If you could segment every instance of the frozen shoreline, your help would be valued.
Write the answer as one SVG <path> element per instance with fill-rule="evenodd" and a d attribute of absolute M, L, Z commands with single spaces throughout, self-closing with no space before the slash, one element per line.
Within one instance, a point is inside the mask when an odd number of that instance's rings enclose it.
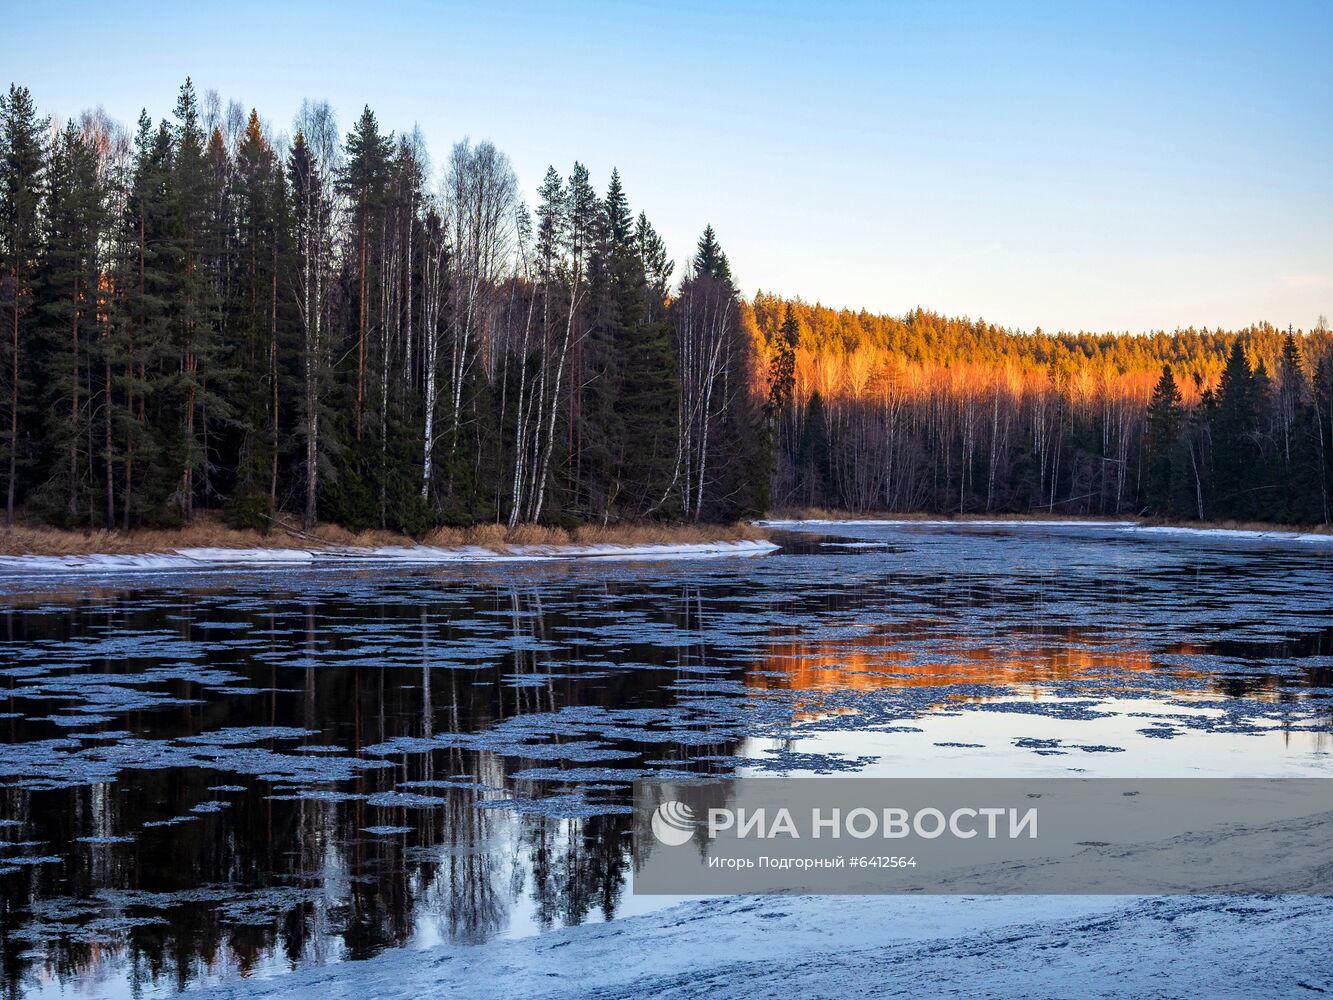
<path fill-rule="evenodd" d="M 659 560 L 762 556 L 779 547 L 763 539 L 698 543 L 622 545 L 615 544 L 567 545 L 512 545 L 499 550 L 478 546 L 444 547 L 421 545 L 414 546 L 277 548 L 181 548 L 170 552 L 141 554 L 45 555 L 0 556 L 0 577 L 25 574 L 175 572 L 205 569 L 254 569 L 328 567 L 349 568 L 372 565 L 415 566 L 594 559 L 611 560 Z"/>
<path fill-rule="evenodd" d="M 1292 530 L 1273 530 L 1145 524 L 1130 520 L 1044 519 L 937 519 L 891 518 L 875 519 L 843 518 L 839 519 L 776 519 L 755 521 L 759 527 L 794 530 L 831 527 L 945 527 L 961 529 L 974 528 L 1080 528 L 1132 535 L 1250 541 L 1275 541 L 1333 544 L 1333 534 Z"/>
<path fill-rule="evenodd" d="M 386 952 L 364 961 L 305 968 L 267 980 L 238 980 L 195 994 L 218 998 L 258 997 L 273 1000 L 319 995 L 324 998 L 527 997 L 863 996 L 978 996 L 999 997 L 1288 996 L 1333 989 L 1333 963 L 1327 958 L 1324 929 L 1333 913 L 1333 900 L 1323 897 L 940 897 L 735 897 L 690 901 L 656 913 L 478 946 Z"/>
<path fill-rule="evenodd" d="M 386 951 L 364 961 L 305 967 L 269 978 L 237 979 L 200 991 L 211 998 L 287 1000 L 307 996 L 407 1000 L 419 997 L 573 998 L 847 996 L 1113 997 L 1178 996 L 1239 997 L 1300 995 L 1333 989 L 1333 959 L 1327 958 L 1325 929 L 1333 913 L 1333 898 L 1322 895 L 1022 895 L 1025 868 L 1079 863 L 1073 859 L 1043 858 L 1010 864 L 995 875 L 1014 895 L 742 896 L 694 898 L 654 912 L 483 944 Z M 1272 849 L 1272 833 L 1263 824 L 1252 831 L 1224 829 L 1113 849 L 1105 884 L 1116 887 L 1146 857 L 1165 850 L 1213 875 L 1202 855 L 1234 835 L 1242 857 Z M 1319 814 L 1281 828 L 1309 845 L 1321 843 L 1325 816 Z M 1295 859 L 1289 866 L 1293 886 L 1318 892 L 1322 878 Z M 1245 882 L 1245 875 L 1225 866 L 1215 873 L 1221 891 Z"/>

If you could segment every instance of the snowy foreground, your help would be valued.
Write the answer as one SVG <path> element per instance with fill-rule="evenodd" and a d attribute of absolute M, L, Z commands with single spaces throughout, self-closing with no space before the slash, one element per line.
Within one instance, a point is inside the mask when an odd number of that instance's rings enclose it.
<path fill-rule="evenodd" d="M 1043 997 L 1222 997 L 1307 996 L 1333 990 L 1333 964 L 1326 941 L 1333 900 L 1326 897 L 1008 897 L 736 897 L 689 902 L 657 913 L 466 949 L 389 952 L 362 962 L 304 969 L 266 981 L 240 981 L 202 992 L 209 997 L 298 998 L 541 997 L 819 997 L 892 996 Z"/>
<path fill-rule="evenodd" d="M 776 550 L 777 546 L 761 539 L 702 543 L 625 545 L 607 544 L 581 545 L 515 545 L 499 550 L 476 546 L 451 547 L 413 546 L 298 548 L 182 548 L 168 553 L 59 556 L 28 555 L 0 557 L 0 575 L 34 573 L 72 573 L 169 572 L 208 568 L 354 567 L 362 565 L 421 565 L 534 561 L 582 558 L 621 559 L 684 559 L 760 555 Z"/>

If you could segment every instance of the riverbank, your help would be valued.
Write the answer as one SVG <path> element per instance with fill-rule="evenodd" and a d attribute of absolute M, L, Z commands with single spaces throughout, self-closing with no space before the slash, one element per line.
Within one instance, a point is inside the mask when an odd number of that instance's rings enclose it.
<path fill-rule="evenodd" d="M 782 509 L 772 513 L 756 524 L 763 526 L 776 526 L 786 523 L 888 522 L 971 523 L 1062 523 L 1098 525 L 1129 526 L 1142 529 L 1178 530 L 1188 532 L 1226 532 L 1249 534 L 1326 535 L 1333 539 L 1333 524 L 1297 525 L 1227 520 L 1207 521 L 1178 521 L 1130 516 L 1054 515 L 1048 512 L 971 514 L 914 512 L 900 513 L 885 511 L 856 512 L 816 507 Z"/>
<path fill-rule="evenodd" d="M 397 532 L 377 530 L 354 532 L 335 524 L 321 524 L 307 531 L 294 522 L 278 521 L 268 533 L 230 528 L 214 514 L 202 514 L 190 525 L 175 529 L 134 529 L 129 531 L 65 530 L 38 524 L 22 524 L 0 531 L 0 557 L 40 556 L 61 557 L 159 555 L 186 551 L 253 550 L 321 553 L 350 550 L 369 551 L 391 549 L 482 550 L 503 556 L 542 548 L 554 550 L 581 550 L 608 547 L 635 548 L 697 546 L 767 540 L 766 531 L 746 521 L 727 525 L 699 524 L 661 524 L 583 525 L 571 529 L 523 523 L 511 529 L 494 523 L 462 528 L 438 528 L 417 539 Z"/>

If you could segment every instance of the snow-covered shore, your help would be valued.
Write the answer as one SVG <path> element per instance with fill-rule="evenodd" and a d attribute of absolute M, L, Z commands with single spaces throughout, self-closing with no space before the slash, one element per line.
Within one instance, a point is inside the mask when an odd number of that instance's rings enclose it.
<path fill-rule="evenodd" d="M 316 566 L 353 567 L 363 565 L 441 565 L 465 563 L 490 563 L 594 558 L 603 559 L 689 559 L 763 555 L 778 548 L 764 539 L 697 543 L 622 545 L 615 544 L 567 545 L 516 545 L 495 549 L 478 546 L 442 547 L 424 545 L 365 547 L 337 546 L 302 548 L 181 548 L 169 552 L 140 554 L 41 555 L 0 556 L 0 576 L 39 573 L 86 573 L 173 572 L 213 568 L 268 568 Z"/>
<path fill-rule="evenodd" d="M 480 946 L 387 952 L 366 961 L 303 969 L 267 980 L 241 980 L 200 992 L 203 997 L 280 1000 L 318 995 L 324 1000 L 492 997 L 497 998 L 761 997 L 946 996 L 987 997 L 1216 997 L 1301 996 L 1333 989 L 1333 961 L 1328 955 L 1325 929 L 1333 915 L 1333 901 L 1325 897 L 733 897 L 689 902 L 652 914 Z"/>
<path fill-rule="evenodd" d="M 1224 540 L 1313 543 L 1333 545 L 1333 534 L 1293 530 L 1156 525 L 1124 520 L 1052 519 L 987 519 L 847 518 L 843 519 L 774 519 L 755 522 L 760 527 L 793 530 L 805 530 L 844 527 L 945 527 L 958 529 L 1002 527 L 1008 529 L 1049 528 L 1091 529 L 1129 535 Z"/>

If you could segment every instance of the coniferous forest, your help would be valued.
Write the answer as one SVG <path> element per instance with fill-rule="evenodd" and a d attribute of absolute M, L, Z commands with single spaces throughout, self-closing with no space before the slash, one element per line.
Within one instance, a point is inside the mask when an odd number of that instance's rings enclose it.
<path fill-rule="evenodd" d="M 1184 519 L 1328 523 L 1333 482 L 1333 342 L 1323 319 L 1312 329 L 1181 330 L 1138 335 L 1023 333 L 917 310 L 899 318 L 833 310 L 763 294 L 743 300 L 715 232 L 706 226 L 689 261 L 677 269 L 645 213 L 634 213 L 618 173 L 596 182 L 583 164 L 549 169 L 538 191 L 521 192 L 506 155 L 489 143 L 459 142 L 435 163 L 418 131 L 388 132 L 368 107 L 343 131 L 327 103 L 306 102 L 288 133 L 185 82 L 170 118 L 123 127 L 96 111 L 59 124 L 41 116 L 29 91 L 13 85 L 0 100 L 0 466 L 7 525 L 20 515 L 64 527 L 175 526 L 213 509 L 234 525 L 265 529 L 278 516 L 421 533 L 438 525 L 667 519 L 724 521 L 789 507 L 978 513 L 1137 514 Z"/>

